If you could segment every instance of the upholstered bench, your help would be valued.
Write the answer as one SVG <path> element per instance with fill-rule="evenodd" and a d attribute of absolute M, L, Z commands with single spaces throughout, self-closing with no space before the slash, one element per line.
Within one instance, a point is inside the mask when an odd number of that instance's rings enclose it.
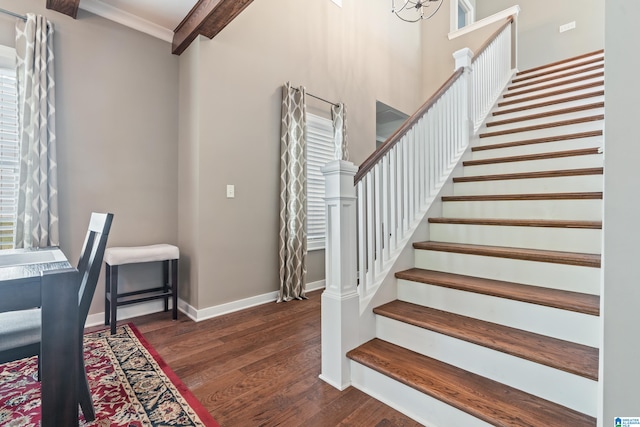
<path fill-rule="evenodd" d="M 168 311 L 168 299 L 172 297 L 173 319 L 177 320 L 178 290 L 178 267 L 179 251 L 178 247 L 166 243 L 146 246 L 128 247 L 113 247 L 105 249 L 104 260 L 106 268 L 105 285 L 105 325 L 110 325 L 111 334 L 115 334 L 117 319 L 117 307 L 137 303 L 158 299 L 164 299 L 164 312 Z M 118 293 L 118 267 L 125 264 L 144 263 L 149 262 L 163 262 L 163 285 L 158 287 L 123 293 Z"/>

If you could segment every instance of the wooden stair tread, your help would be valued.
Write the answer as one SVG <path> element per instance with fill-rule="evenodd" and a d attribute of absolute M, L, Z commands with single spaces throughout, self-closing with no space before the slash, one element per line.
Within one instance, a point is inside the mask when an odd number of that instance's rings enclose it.
<path fill-rule="evenodd" d="M 550 288 L 522 284 L 436 271 L 415 268 L 395 273 L 396 278 L 443 287 L 518 301 L 591 315 L 599 316 L 600 300 L 599 296 Z"/>
<path fill-rule="evenodd" d="M 554 105 L 596 97 L 604 95 L 604 90 L 597 91 L 576 95 L 571 96 L 554 100 L 550 100 L 528 105 L 500 110 L 492 112 L 492 115 L 495 116 L 517 112 Z"/>
<path fill-rule="evenodd" d="M 433 217 L 428 219 L 428 223 L 445 224 L 458 224 L 477 225 L 500 226 L 542 227 L 547 228 L 566 228 L 589 229 L 602 229 L 602 221 L 554 220 L 526 219 L 497 219 L 475 218 L 461 218 Z"/>
<path fill-rule="evenodd" d="M 513 81 L 511 86 L 509 86 L 507 90 L 515 90 L 532 85 L 556 80 L 592 71 L 599 70 L 604 68 L 604 63 L 593 65 L 584 68 L 572 67 L 561 74 L 551 75 L 559 72 L 557 71 L 541 75 L 538 75 L 539 79 L 535 80 L 535 77 L 530 77 L 523 80 Z M 593 61 L 597 63 L 602 61 Z"/>
<path fill-rule="evenodd" d="M 566 114 L 600 108 L 604 108 L 604 101 L 572 107 L 549 111 L 546 111 L 542 113 L 527 115 L 523 115 L 509 119 L 501 120 L 496 120 L 486 123 L 486 127 L 491 127 L 515 123 L 523 121 L 532 120 Z"/>
<path fill-rule="evenodd" d="M 402 301 L 396 300 L 373 309 L 374 313 L 415 326 L 459 339 L 517 357 L 597 381 L 598 375 L 598 349 L 591 347 L 546 336 L 444 311 Z"/>
<path fill-rule="evenodd" d="M 588 122 L 604 120 L 604 115 L 602 114 L 567 120 L 546 123 L 535 125 L 497 131 L 481 133 L 478 137 L 484 138 L 504 135 L 516 133 L 532 131 L 571 125 L 575 124 L 588 123 Z"/>
<path fill-rule="evenodd" d="M 497 174 L 492 175 L 470 176 L 457 177 L 453 178 L 453 183 L 475 182 L 479 182 L 503 180 L 530 179 L 543 178 L 565 177 L 572 176 L 599 175 L 603 174 L 603 167 L 597 167 L 595 168 L 569 169 L 563 170 L 540 171 L 519 173 Z"/>
<path fill-rule="evenodd" d="M 464 161 L 462 166 L 474 166 L 494 164 L 541 160 L 559 158 L 580 156 L 587 155 L 596 155 L 601 154 L 599 146 L 590 148 L 571 150 L 541 153 L 513 156 L 476 160 Z"/>
<path fill-rule="evenodd" d="M 512 105 L 524 102 L 532 101 L 553 96 L 560 95 L 601 86 L 604 86 L 604 81 L 597 81 L 584 84 L 542 93 L 534 95 L 516 99 L 502 101 L 498 102 L 498 107 Z"/>
<path fill-rule="evenodd" d="M 518 146 L 535 144 L 539 143 L 543 143 L 563 141 L 577 139 L 601 136 L 603 136 L 603 130 L 593 130 L 595 131 L 590 131 L 553 136 L 536 138 L 531 139 L 495 144 L 490 144 L 479 146 L 475 146 L 471 148 L 471 152 L 514 147 Z"/>
<path fill-rule="evenodd" d="M 593 200 L 602 199 L 602 192 L 579 192 L 575 193 L 542 193 L 520 194 L 481 195 L 453 196 L 444 196 L 440 199 L 444 202 L 480 201 L 511 201 L 518 200 L 522 201 L 537 200 Z"/>
<path fill-rule="evenodd" d="M 552 73 L 591 64 L 597 62 L 604 61 L 604 56 L 597 56 L 603 54 L 605 50 L 600 50 L 589 53 L 543 65 L 518 72 L 516 75 L 519 80 L 523 80 L 529 78 L 533 78 Z M 579 60 L 583 58 L 589 58 L 583 61 L 573 64 L 569 64 L 564 67 L 557 68 L 550 70 L 548 68 Z M 538 75 L 530 74 L 546 69 L 548 69 Z M 589 57 L 595 56 L 593 59 Z"/>
<path fill-rule="evenodd" d="M 515 427 L 595 426 L 597 422 L 594 418 L 469 372 L 378 339 L 374 339 L 348 352 L 347 357 L 361 364 L 384 374 L 402 383 L 493 425 Z"/>
<path fill-rule="evenodd" d="M 604 71 L 583 75 L 578 76 L 571 79 L 564 80 L 560 81 L 554 81 L 554 82 L 535 87 L 531 87 L 527 89 L 511 92 L 511 88 L 508 89 L 508 92 L 503 95 L 503 98 L 508 98 L 544 90 L 551 89 L 561 86 L 601 77 L 604 77 Z"/>
<path fill-rule="evenodd" d="M 601 266 L 601 256 L 597 254 L 580 253 L 557 251 L 535 249 L 479 245 L 427 241 L 413 243 L 414 248 L 420 250 L 426 250 L 455 253 L 502 258 L 530 261 L 598 268 Z"/>

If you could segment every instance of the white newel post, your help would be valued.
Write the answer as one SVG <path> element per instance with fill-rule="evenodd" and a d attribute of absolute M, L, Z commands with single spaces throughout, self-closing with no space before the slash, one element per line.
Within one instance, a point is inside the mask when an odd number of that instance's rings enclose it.
<path fill-rule="evenodd" d="M 469 145 L 470 137 L 474 133 L 475 121 L 475 116 L 473 113 L 473 107 L 477 107 L 472 99 L 473 93 L 471 73 L 473 71 L 471 67 L 474 54 L 469 48 L 463 48 L 453 53 L 453 55 L 455 62 L 454 71 L 463 68 L 465 73 L 460 77 L 466 81 L 465 88 L 465 93 L 460 101 L 463 103 L 466 113 L 467 121 L 463 126 L 463 134 L 464 145 L 465 149 Z"/>
<path fill-rule="evenodd" d="M 351 383 L 349 363 L 345 353 L 357 346 L 359 331 L 358 325 L 359 313 L 359 296 L 357 292 L 356 193 L 354 183 L 354 176 L 358 169 L 352 162 L 337 160 L 329 163 L 321 169 L 325 177 L 325 192 L 327 227 L 325 236 L 326 286 L 321 302 L 321 330 L 322 366 L 321 379 L 340 390 L 347 388 Z"/>

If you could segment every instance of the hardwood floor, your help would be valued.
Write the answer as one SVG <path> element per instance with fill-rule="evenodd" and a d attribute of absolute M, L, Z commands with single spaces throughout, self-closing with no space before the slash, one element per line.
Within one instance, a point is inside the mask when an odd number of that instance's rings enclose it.
<path fill-rule="evenodd" d="M 177 321 L 171 321 L 170 314 L 161 313 L 130 319 L 154 348 L 214 417 L 222 427 L 279 426 L 420 426 L 416 422 L 352 387 L 340 392 L 318 378 L 321 369 L 320 304 L 321 291 L 308 293 L 309 300 L 277 304 L 271 303 L 197 323 L 180 313 Z"/>

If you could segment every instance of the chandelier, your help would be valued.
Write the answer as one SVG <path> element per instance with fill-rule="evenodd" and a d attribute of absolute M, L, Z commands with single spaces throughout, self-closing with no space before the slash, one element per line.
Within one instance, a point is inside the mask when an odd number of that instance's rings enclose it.
<path fill-rule="evenodd" d="M 402 20 L 408 22 L 417 22 L 424 19 L 429 19 L 438 11 L 442 4 L 443 0 L 418 0 L 414 1 L 408 0 L 392 0 L 392 13 Z M 401 3 L 398 7 L 395 3 Z"/>

